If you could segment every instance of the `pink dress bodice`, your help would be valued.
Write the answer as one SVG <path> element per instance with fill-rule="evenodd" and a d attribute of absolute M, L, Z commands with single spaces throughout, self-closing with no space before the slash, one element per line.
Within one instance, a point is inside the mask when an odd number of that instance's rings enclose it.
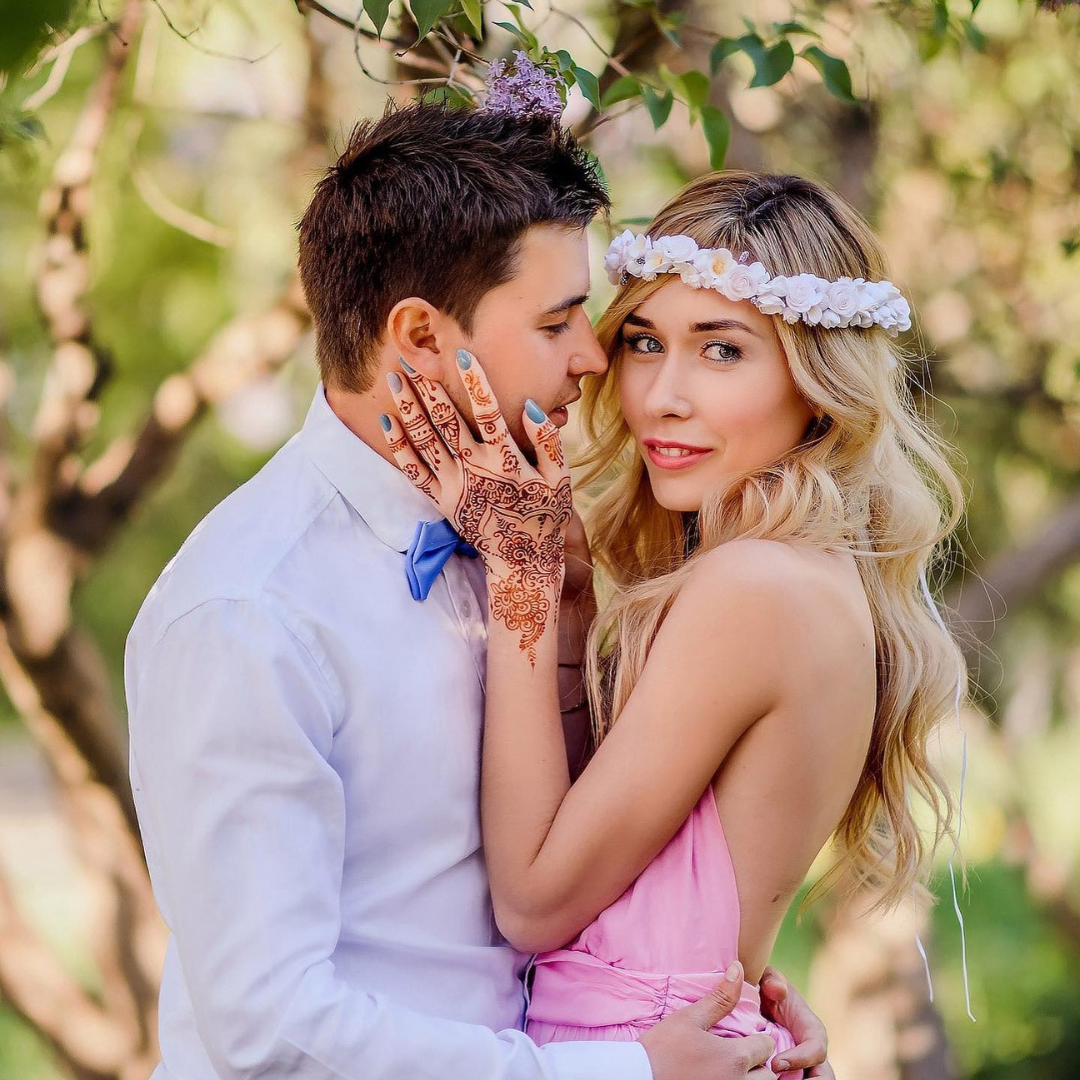
<path fill-rule="evenodd" d="M 538 1043 L 587 1039 L 633 1040 L 674 1010 L 698 1000 L 718 982 L 725 970 L 739 957 L 740 905 L 733 865 L 711 784 L 678 832 L 635 881 L 566 948 L 537 955 L 528 1014 L 528 1033 Z M 795 1044 L 788 1030 L 762 1017 L 758 986 L 746 982 L 737 1008 L 713 1030 L 718 1035 L 732 1037 L 762 1032 L 774 1038 L 778 1055 Z M 801 1078 L 802 1070 L 782 1074 L 784 1080 Z"/>

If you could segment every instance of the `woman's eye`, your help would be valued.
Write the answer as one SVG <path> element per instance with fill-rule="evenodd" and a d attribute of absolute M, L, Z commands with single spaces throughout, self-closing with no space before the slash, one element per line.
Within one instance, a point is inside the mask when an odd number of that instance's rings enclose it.
<path fill-rule="evenodd" d="M 742 350 L 728 342 L 711 342 L 706 346 L 704 351 L 706 358 L 716 362 L 727 363 L 734 362 L 741 358 Z"/>
<path fill-rule="evenodd" d="M 663 345 L 658 339 L 647 334 L 640 334 L 626 337 L 625 342 L 630 351 L 636 353 L 658 353 L 663 351 Z"/>

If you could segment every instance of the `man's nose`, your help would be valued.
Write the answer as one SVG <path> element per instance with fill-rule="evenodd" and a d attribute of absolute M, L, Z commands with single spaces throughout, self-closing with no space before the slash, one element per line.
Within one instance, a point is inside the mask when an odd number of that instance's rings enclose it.
<path fill-rule="evenodd" d="M 597 338 L 589 319 L 582 313 L 579 327 L 576 333 L 569 370 L 569 374 L 576 378 L 585 375 L 603 375 L 609 366 L 608 358 Z"/>

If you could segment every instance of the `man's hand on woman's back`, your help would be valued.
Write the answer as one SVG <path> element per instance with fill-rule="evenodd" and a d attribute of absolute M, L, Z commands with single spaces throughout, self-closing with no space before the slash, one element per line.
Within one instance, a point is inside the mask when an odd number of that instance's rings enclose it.
<path fill-rule="evenodd" d="M 711 1033 L 711 1029 L 732 1011 L 740 1000 L 743 978 L 742 966 L 736 963 L 705 998 L 672 1014 L 642 1036 L 640 1041 L 648 1055 L 655 1080 L 774 1080 L 776 1073 L 805 1068 L 807 1080 L 835 1080 L 835 1075 L 825 1059 L 827 1043 L 824 1027 L 805 1001 L 778 971 L 768 968 L 761 981 L 762 998 L 770 1004 L 769 1016 L 788 1027 L 798 1044 L 769 1068 L 766 1064 L 776 1045 L 768 1035 L 759 1034 L 738 1038 L 721 1038 Z"/>

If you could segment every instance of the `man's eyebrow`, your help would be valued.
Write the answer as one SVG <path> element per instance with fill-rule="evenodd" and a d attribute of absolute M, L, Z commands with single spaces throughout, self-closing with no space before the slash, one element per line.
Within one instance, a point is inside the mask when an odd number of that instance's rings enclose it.
<path fill-rule="evenodd" d="M 556 305 L 544 312 L 539 316 L 542 319 L 562 314 L 573 308 L 584 304 L 588 298 L 588 292 L 571 297 Z"/>

